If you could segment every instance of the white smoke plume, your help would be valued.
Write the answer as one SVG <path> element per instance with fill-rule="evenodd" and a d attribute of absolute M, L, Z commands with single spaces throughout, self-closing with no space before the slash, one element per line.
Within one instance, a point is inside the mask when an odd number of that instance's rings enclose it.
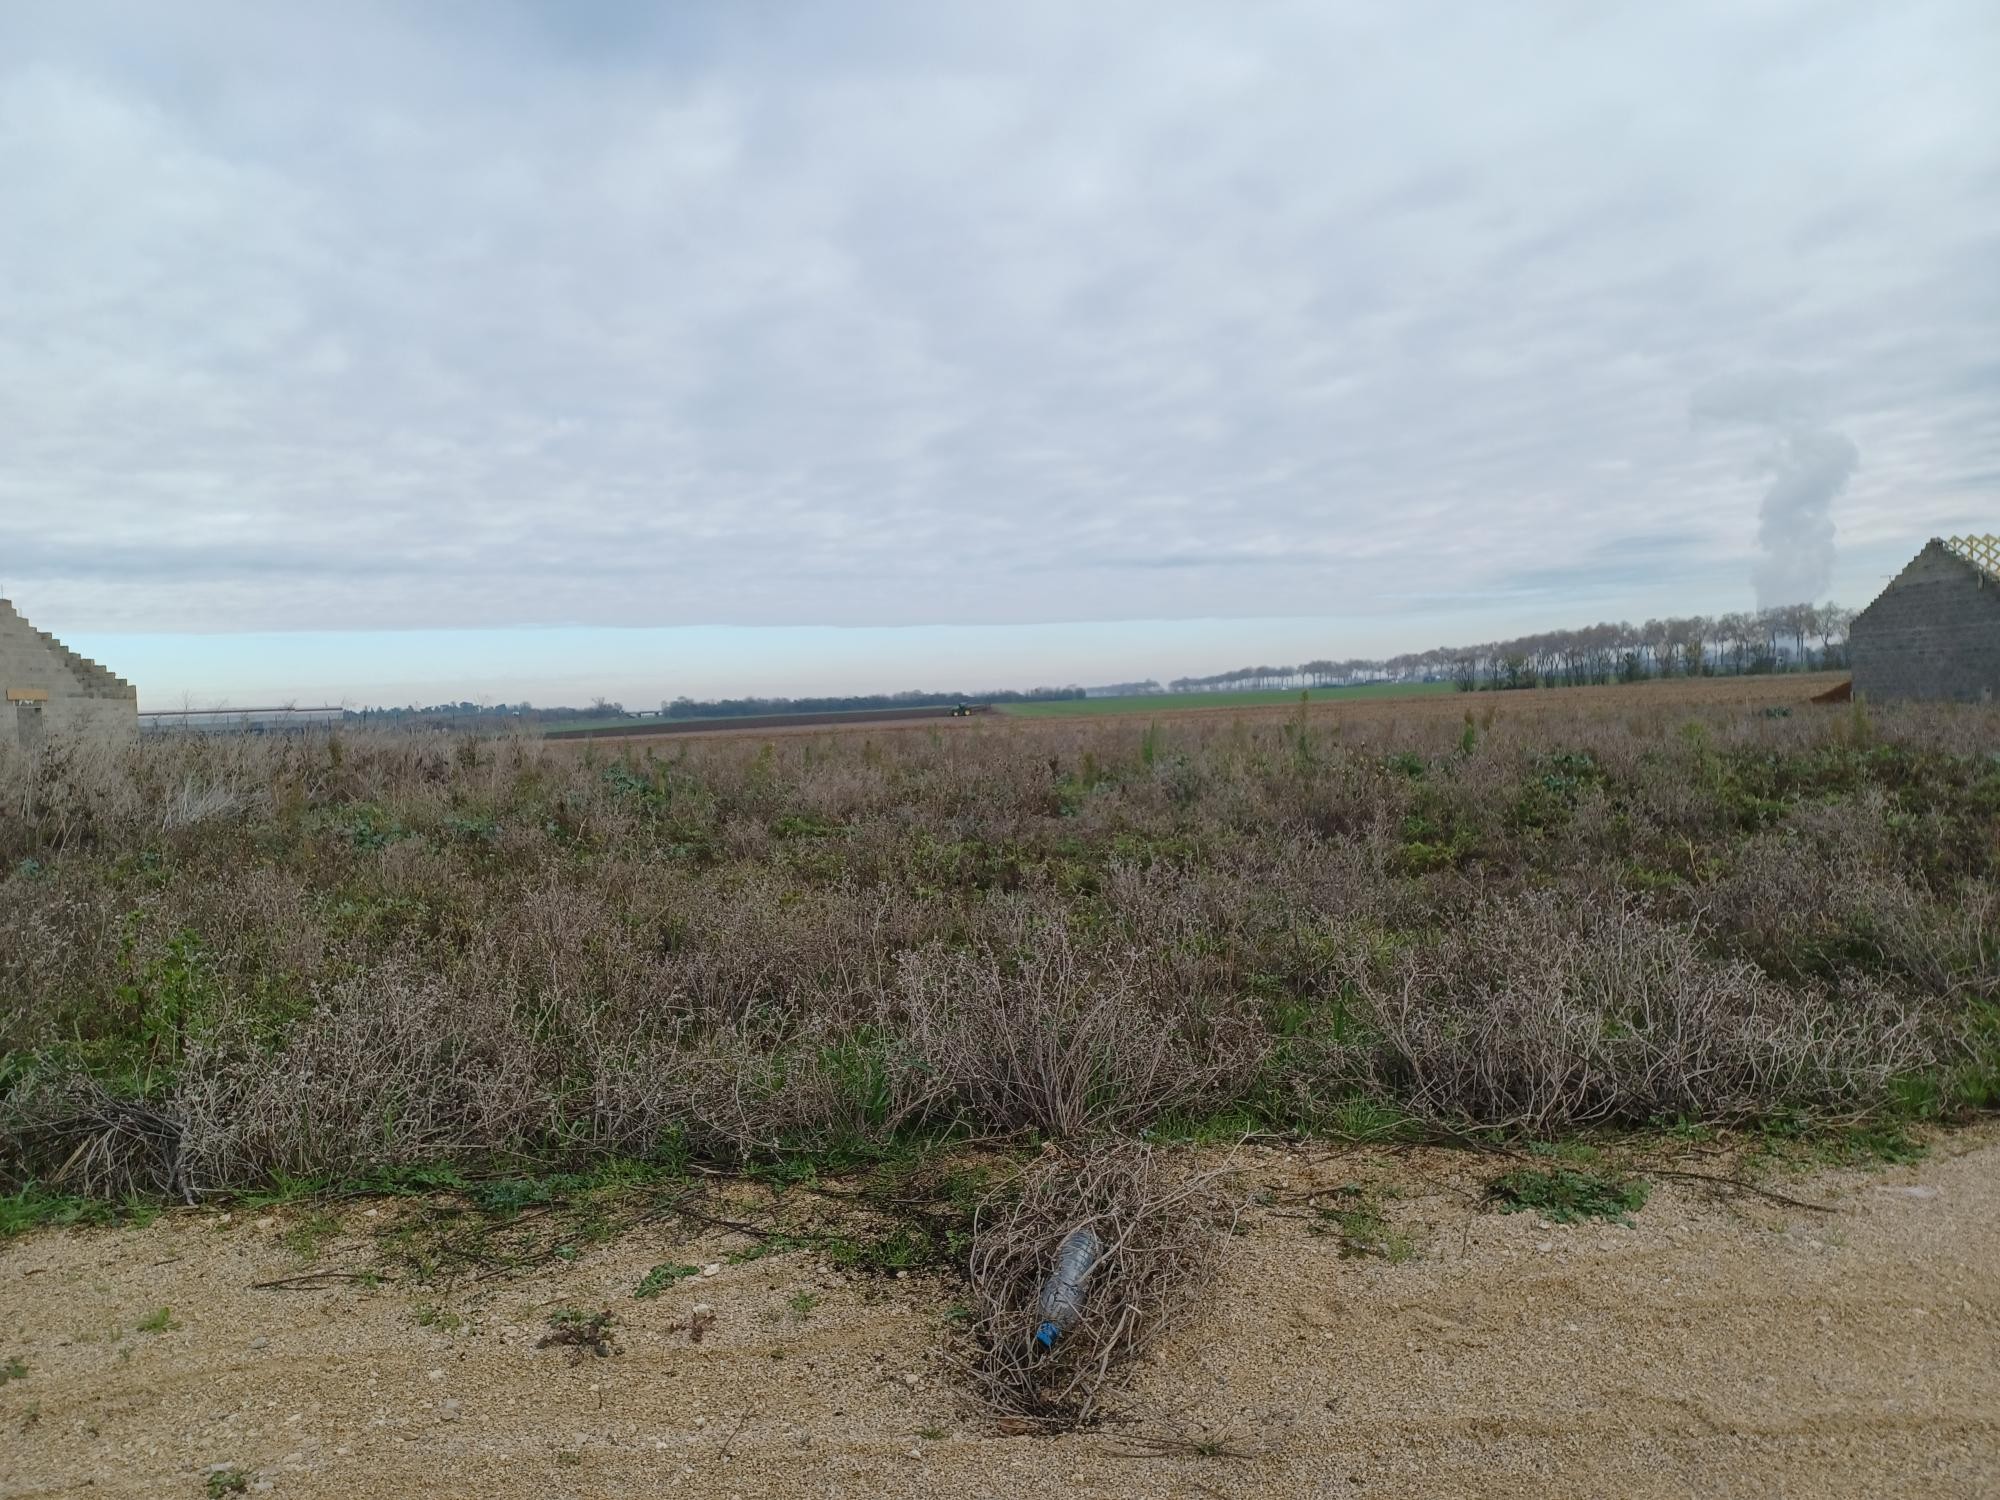
<path fill-rule="evenodd" d="M 1759 555 L 1752 576 L 1759 608 L 1810 601 L 1823 597 L 1830 586 L 1835 552 L 1832 506 L 1858 467 L 1860 454 L 1850 439 L 1818 420 L 1805 380 L 1785 371 L 1717 379 L 1697 389 L 1692 400 L 1692 417 L 1757 426 L 1768 433 L 1772 444 L 1768 462 L 1774 476 L 1760 506 Z"/>

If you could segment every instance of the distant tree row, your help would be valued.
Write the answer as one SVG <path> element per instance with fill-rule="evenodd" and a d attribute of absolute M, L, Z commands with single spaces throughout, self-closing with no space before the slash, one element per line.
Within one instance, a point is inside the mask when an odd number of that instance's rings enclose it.
<path fill-rule="evenodd" d="M 492 727 L 498 722 L 511 721 L 521 724 L 556 724 L 626 717 L 699 718 L 752 716 L 767 714 L 846 711 L 942 706 L 963 703 L 993 703 L 1080 699 L 1086 695 L 1083 687 L 1067 686 L 965 693 L 916 690 L 887 694 L 789 698 L 746 698 L 706 700 L 679 697 L 635 716 L 620 702 L 599 696 L 585 707 L 536 707 L 528 703 L 479 704 L 469 701 L 422 706 L 382 707 L 348 710 L 347 718 L 353 722 L 392 725 L 424 724 L 436 727 Z"/>
<path fill-rule="evenodd" d="M 1085 689 L 1075 686 L 1041 687 L 1029 690 L 997 690 L 974 693 L 913 690 L 890 694 L 856 695 L 793 698 L 752 698 L 701 700 L 682 697 L 661 704 L 661 715 L 669 719 L 734 717 L 773 714 L 858 711 L 943 706 L 964 703 L 998 703 L 1067 700 L 1084 698 Z"/>
<path fill-rule="evenodd" d="M 1160 682 L 1154 679 L 1090 686 L 1083 689 L 1083 696 L 1090 698 L 1103 698 L 1141 696 L 1159 694 L 1164 690 Z"/>
<path fill-rule="evenodd" d="M 1464 690 L 1595 684 L 1655 677 L 1729 675 L 1844 667 L 1847 634 L 1855 612 L 1835 603 L 1787 605 L 1753 612 L 1649 620 L 1642 625 L 1609 622 L 1469 646 L 1443 647 L 1381 659 L 1315 660 L 1292 666 L 1251 666 L 1203 677 L 1180 677 L 1167 684 L 1171 692 L 1192 692 L 1336 686 L 1388 681 L 1451 681 Z"/>

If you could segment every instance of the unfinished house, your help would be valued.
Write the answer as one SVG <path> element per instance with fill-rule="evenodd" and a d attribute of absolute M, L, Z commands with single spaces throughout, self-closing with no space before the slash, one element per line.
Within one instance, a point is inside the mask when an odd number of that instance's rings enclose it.
<path fill-rule="evenodd" d="M 69 650 L 46 632 L 39 631 L 17 613 L 10 602 L 0 598 L 0 718 L 0 750 L 35 750 L 49 739 L 63 737 L 128 738 L 137 732 L 137 689 L 98 664 Z"/>
<path fill-rule="evenodd" d="M 1851 625 L 1849 648 L 1854 693 L 1872 700 L 1919 699 L 1990 702 L 2000 697 L 2000 536 L 1971 536 L 1932 540 Z"/>

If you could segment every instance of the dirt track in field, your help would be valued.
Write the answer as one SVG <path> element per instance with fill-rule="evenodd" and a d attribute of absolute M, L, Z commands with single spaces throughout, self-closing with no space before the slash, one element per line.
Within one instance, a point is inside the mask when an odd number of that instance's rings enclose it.
<path fill-rule="evenodd" d="M 1708 706 L 1793 707 L 1822 712 L 1846 712 L 1812 704 L 1813 697 L 1849 679 L 1839 672 L 1664 681 L 1592 687 L 1537 689 L 1503 692 L 1420 694 L 1400 697 L 1310 700 L 1308 714 L 1315 722 L 1459 719 L 1466 713 L 1504 717 L 1561 714 L 1584 716 Z M 665 749 L 674 744 L 819 735 L 896 734 L 919 730 L 956 734 L 1001 733 L 1062 726 L 1196 722 L 1237 718 L 1268 721 L 1296 719 L 1297 705 L 1203 705 L 1199 694 L 1189 694 L 1186 706 L 1149 713 L 1014 715 L 1001 711 L 962 719 L 938 718 L 886 719 L 863 723 L 792 725 L 762 728 L 733 726 L 650 735 L 641 732 L 583 740 L 551 740 L 550 745 L 594 745 L 598 754 Z"/>
<path fill-rule="evenodd" d="M 1252 1149 L 1240 1154 L 1241 1228 L 1208 1301 L 1125 1384 L 1125 1422 L 1062 1437 L 1005 1436 L 960 1397 L 938 1353 L 948 1285 L 841 1278 L 807 1252 L 733 1265 L 642 1302 L 630 1294 L 649 1266 L 717 1262 L 742 1239 L 641 1229 L 561 1267 L 444 1291 L 410 1285 L 251 1290 L 302 1268 L 283 1240 L 288 1218 L 190 1210 L 141 1229 L 40 1232 L 0 1249 L 0 1367 L 18 1357 L 26 1376 L 0 1385 L 0 1496 L 199 1497 L 209 1465 L 239 1464 L 274 1495 L 349 1500 L 726 1496 L 1976 1496 L 2000 1493 L 2000 1127 L 1941 1139 L 1926 1162 L 1774 1183 L 1826 1214 L 1675 1182 L 1660 1187 L 1632 1226 L 1551 1227 L 1479 1205 L 1490 1160 L 1456 1153 Z M 1366 1182 L 1400 1193 L 1386 1211 L 1420 1252 L 1406 1264 L 1342 1257 L 1337 1239 L 1312 1234 L 1306 1193 Z M 621 1352 L 599 1359 L 535 1345 L 560 1306 L 613 1310 Z M 346 1205 L 343 1237 L 322 1249 L 321 1268 L 372 1264 L 375 1232 L 407 1207 Z M 699 1300 L 717 1319 L 698 1345 L 680 1328 Z M 425 1305 L 465 1320 L 455 1332 L 418 1321 Z M 169 1330 L 136 1331 L 160 1307 L 172 1308 Z"/>

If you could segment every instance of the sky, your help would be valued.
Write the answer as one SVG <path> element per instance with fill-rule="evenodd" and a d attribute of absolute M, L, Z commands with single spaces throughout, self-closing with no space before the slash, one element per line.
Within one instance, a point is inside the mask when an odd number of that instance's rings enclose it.
<path fill-rule="evenodd" d="M 1773 590 L 1814 590 L 1860 605 L 1931 535 L 2000 527 L 2000 9 L 1987 0 L 1682 0 L 1666 5 L 1023 0 L 1024 4 L 458 0 L 416 5 L 8 0 L 0 12 L 0 583 L 28 616 L 139 682 L 144 707 L 196 702 L 508 700 L 1021 686 L 1210 672 L 1251 661 L 1375 655 L 1604 619 L 1747 608 Z"/>

